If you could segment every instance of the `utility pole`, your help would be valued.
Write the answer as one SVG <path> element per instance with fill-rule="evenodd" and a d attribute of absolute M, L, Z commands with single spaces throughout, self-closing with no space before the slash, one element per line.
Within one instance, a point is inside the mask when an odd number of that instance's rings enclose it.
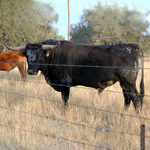
<path fill-rule="evenodd" d="M 0 15 L 1 13 L 0 18 L 0 23 L 1 21 L 0 25 L 0 29 L 2 29 L 3 24 L 2 20 L 3 21 L 2 19 L 3 15 L 2 17 L 3 13 L 2 15 L 3 11 L 2 8 L 4 7 L 1 7 L 1 10 Z M 0 0 L 0 6 L 2 6 L 2 0 Z"/>
<path fill-rule="evenodd" d="M 59 40 L 59 28 L 56 29 L 57 40 Z"/>
<path fill-rule="evenodd" d="M 68 0 L 68 40 L 70 40 L 70 0 Z"/>

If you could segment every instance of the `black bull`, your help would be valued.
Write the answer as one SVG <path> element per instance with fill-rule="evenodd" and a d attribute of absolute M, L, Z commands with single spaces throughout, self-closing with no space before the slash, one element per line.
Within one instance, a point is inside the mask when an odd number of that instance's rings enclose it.
<path fill-rule="evenodd" d="M 123 92 L 125 103 L 125 108 L 129 107 L 131 100 L 136 110 L 139 106 L 142 108 L 144 93 L 144 84 L 143 77 L 144 79 L 143 62 L 143 53 L 139 46 L 135 44 L 129 44 L 107 45 L 94 46 L 84 45 L 67 41 L 62 41 L 48 40 L 40 43 L 30 44 L 20 48 L 14 48 L 23 52 L 19 53 L 27 58 L 28 66 L 28 74 L 32 75 L 36 75 L 39 70 L 43 73 L 48 84 L 52 86 L 55 90 L 61 92 L 62 98 L 66 106 L 69 98 L 70 87 L 80 85 L 95 88 L 102 91 L 107 87 L 119 82 Z M 136 80 L 140 67 L 142 72 L 140 86 L 140 93 L 138 93 L 136 86 Z"/>

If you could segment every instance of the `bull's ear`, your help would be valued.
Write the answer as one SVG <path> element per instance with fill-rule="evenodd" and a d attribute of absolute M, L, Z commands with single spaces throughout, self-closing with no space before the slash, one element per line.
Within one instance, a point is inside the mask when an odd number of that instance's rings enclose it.
<path fill-rule="evenodd" d="M 49 57 L 50 51 L 49 50 L 45 50 L 44 53 L 46 57 Z"/>
<path fill-rule="evenodd" d="M 19 55 L 25 57 L 25 52 L 19 52 Z"/>

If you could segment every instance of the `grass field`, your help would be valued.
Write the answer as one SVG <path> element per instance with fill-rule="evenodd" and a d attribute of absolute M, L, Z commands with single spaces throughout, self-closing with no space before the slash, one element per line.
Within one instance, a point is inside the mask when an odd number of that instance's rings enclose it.
<path fill-rule="evenodd" d="M 100 95 L 99 95 L 97 91 L 93 89 L 84 87 L 72 87 L 70 96 L 68 109 L 64 111 L 60 93 L 56 92 L 48 85 L 46 83 L 44 78 L 39 76 L 28 76 L 28 79 L 25 83 L 21 81 L 19 73 L 17 69 L 12 70 L 10 73 L 0 72 L 0 149 L 3 150 L 101 150 L 105 149 L 120 150 L 140 150 L 140 125 L 145 123 L 146 129 L 146 145 L 145 149 L 150 149 L 150 85 L 150 81 L 149 77 L 150 71 L 150 59 L 145 59 L 145 94 L 143 109 L 139 114 L 136 114 L 132 104 L 127 111 L 123 111 L 124 103 L 123 96 L 121 92 L 122 91 L 118 83 L 108 88 Z M 139 80 L 136 85 L 139 86 Z"/>

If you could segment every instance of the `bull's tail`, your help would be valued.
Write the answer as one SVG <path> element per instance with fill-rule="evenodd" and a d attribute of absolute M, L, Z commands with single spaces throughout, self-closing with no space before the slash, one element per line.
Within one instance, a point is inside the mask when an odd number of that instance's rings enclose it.
<path fill-rule="evenodd" d="M 143 53 L 142 51 L 141 60 L 141 74 L 142 72 L 141 76 L 140 89 L 140 93 L 141 101 L 140 99 L 141 106 L 141 110 L 142 108 L 144 95 L 144 58 Z"/>

